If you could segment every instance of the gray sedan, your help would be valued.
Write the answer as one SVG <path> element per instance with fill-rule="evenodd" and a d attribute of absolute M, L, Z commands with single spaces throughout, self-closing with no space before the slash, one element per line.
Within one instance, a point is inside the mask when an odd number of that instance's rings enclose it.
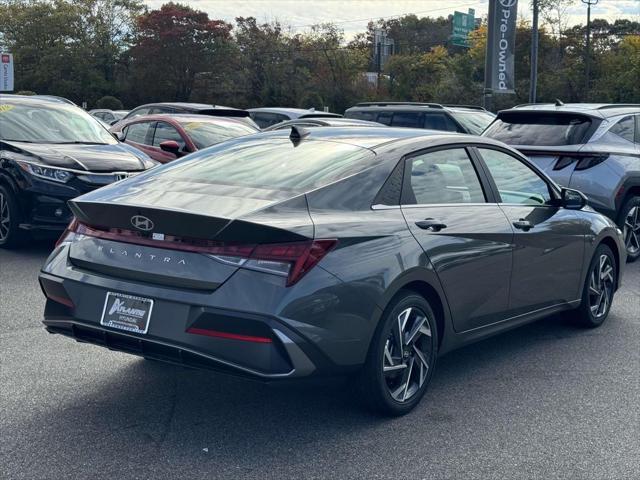
<path fill-rule="evenodd" d="M 626 258 L 621 232 L 611 220 L 587 207 L 582 193 L 558 187 L 518 152 L 497 141 L 473 136 L 393 128 L 319 128 L 294 129 L 257 134 L 228 141 L 70 201 L 75 218 L 42 269 L 39 280 L 47 299 L 44 323 L 49 332 L 145 357 L 270 381 L 339 374 L 353 375 L 366 403 L 387 415 L 408 413 L 424 395 L 439 357 L 450 350 L 555 313 L 564 312 L 580 326 L 596 328 L 606 321 Z"/>

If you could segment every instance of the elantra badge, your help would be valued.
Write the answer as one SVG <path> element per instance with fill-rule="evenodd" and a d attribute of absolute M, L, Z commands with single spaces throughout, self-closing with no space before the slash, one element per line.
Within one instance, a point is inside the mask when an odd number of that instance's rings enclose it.
<path fill-rule="evenodd" d="M 151 231 L 154 227 L 154 223 L 148 218 L 144 216 L 140 215 L 136 215 L 131 218 L 131 224 L 136 228 L 143 231 Z"/>

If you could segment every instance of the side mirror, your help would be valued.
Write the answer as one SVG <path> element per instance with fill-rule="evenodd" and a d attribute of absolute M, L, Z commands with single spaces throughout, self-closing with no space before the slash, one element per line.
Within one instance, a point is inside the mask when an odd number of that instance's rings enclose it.
<path fill-rule="evenodd" d="M 577 190 L 567 188 L 563 188 L 561 192 L 561 204 L 563 208 L 574 210 L 579 210 L 583 208 L 587 205 L 587 197 L 581 192 Z"/>
<path fill-rule="evenodd" d="M 124 132 L 120 131 L 121 132 L 111 132 L 112 136 L 117 140 L 122 142 L 126 139 L 125 138 Z"/>
<path fill-rule="evenodd" d="M 172 140 L 167 140 L 160 143 L 159 146 L 162 151 L 169 153 L 171 153 L 177 156 L 179 155 L 180 146 L 179 145 L 176 141 Z"/>

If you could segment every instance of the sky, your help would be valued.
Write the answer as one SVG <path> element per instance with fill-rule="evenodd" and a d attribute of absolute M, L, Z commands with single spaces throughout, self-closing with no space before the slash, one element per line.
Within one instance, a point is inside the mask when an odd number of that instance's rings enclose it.
<path fill-rule="evenodd" d="M 446 16 L 456 10 L 466 12 L 468 8 L 475 8 L 477 18 L 487 14 L 488 0 L 471 1 L 467 0 L 173 0 L 181 3 L 188 4 L 193 8 L 207 12 L 212 19 L 222 19 L 231 23 L 238 16 L 253 16 L 262 22 L 277 20 L 286 25 L 294 27 L 295 33 L 304 31 L 314 24 L 328 22 L 337 23 L 344 31 L 348 40 L 356 34 L 365 31 L 368 20 L 395 17 L 414 12 L 419 16 Z M 592 8 L 592 18 L 605 18 L 610 21 L 623 18 L 640 21 L 640 0 L 599 0 L 597 5 Z M 586 6 L 579 0 L 575 0 L 574 4 L 568 11 L 568 25 L 586 23 Z M 530 19 L 530 0 L 519 0 L 519 15 Z M 145 3 L 152 9 L 158 8 L 166 1 L 158 0 L 146 0 Z"/>

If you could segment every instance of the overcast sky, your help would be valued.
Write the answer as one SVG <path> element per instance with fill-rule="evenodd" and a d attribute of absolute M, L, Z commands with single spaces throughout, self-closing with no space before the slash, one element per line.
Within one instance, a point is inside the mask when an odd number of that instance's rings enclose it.
<path fill-rule="evenodd" d="M 477 16 L 486 15 L 488 0 L 469 1 L 461 0 L 174 0 L 207 12 L 212 19 L 223 19 L 232 23 L 236 16 L 254 16 L 260 21 L 278 20 L 282 23 L 295 27 L 295 31 L 303 31 L 314 23 L 332 22 L 338 24 L 345 32 L 347 38 L 365 30 L 369 19 L 387 18 L 412 13 L 422 16 L 446 16 L 456 10 L 467 12 L 467 8 L 474 8 Z M 640 0 L 599 0 L 598 5 L 592 8 L 592 17 L 604 18 L 611 20 L 626 18 L 640 21 Z M 576 0 L 574 5 L 569 11 L 569 24 L 586 23 L 586 8 L 580 0 Z M 530 18 L 530 0 L 519 0 L 519 14 Z M 166 1 L 148 0 L 144 2 L 152 8 L 157 8 Z"/>

